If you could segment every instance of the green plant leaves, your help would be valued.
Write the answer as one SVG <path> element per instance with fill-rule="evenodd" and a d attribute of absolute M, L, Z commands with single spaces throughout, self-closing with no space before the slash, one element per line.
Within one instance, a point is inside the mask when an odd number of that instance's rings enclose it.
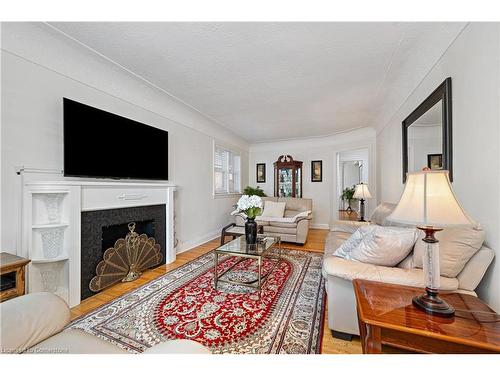
<path fill-rule="evenodd" d="M 267 196 L 261 188 L 257 186 L 256 188 L 255 188 L 248 186 L 244 189 L 244 194 L 247 195 L 256 195 L 261 197 L 265 197 Z"/>
<path fill-rule="evenodd" d="M 253 207 L 246 210 L 245 213 L 249 219 L 255 219 L 255 217 L 260 215 L 262 213 L 262 209 L 257 207 Z"/>

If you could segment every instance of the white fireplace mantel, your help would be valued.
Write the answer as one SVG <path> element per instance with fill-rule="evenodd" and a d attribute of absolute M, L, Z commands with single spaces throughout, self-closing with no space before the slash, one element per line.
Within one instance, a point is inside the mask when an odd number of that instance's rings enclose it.
<path fill-rule="evenodd" d="M 33 261 L 29 264 L 27 281 L 28 292 L 49 291 L 56 293 L 66 300 L 71 307 L 80 304 L 81 224 L 81 212 L 154 205 L 166 205 L 166 237 L 165 235 L 166 264 L 175 262 L 176 254 L 174 243 L 174 205 L 173 194 L 176 186 L 169 183 L 110 181 L 58 180 L 56 181 L 32 181 L 23 183 L 22 247 L 22 254 Z M 54 243 L 58 238 L 63 244 L 56 258 L 47 257 L 47 244 Z"/>

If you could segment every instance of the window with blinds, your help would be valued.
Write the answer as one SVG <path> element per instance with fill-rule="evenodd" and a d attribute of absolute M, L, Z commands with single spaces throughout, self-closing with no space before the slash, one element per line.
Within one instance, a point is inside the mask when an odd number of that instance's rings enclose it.
<path fill-rule="evenodd" d="M 215 144 L 214 151 L 214 195 L 236 194 L 241 192 L 240 156 L 240 155 Z"/>

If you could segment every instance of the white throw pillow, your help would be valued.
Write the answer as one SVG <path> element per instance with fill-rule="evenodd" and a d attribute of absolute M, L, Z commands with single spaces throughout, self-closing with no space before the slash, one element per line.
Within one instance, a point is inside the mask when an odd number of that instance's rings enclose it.
<path fill-rule="evenodd" d="M 264 210 L 261 216 L 268 217 L 276 217 L 283 218 L 286 204 L 285 202 L 278 202 L 266 201 L 264 206 Z"/>
<path fill-rule="evenodd" d="M 371 222 L 380 226 L 386 226 L 388 225 L 387 221 L 387 217 L 392 213 L 397 205 L 385 202 L 383 202 L 376 207 L 371 216 L 370 219 Z"/>
<path fill-rule="evenodd" d="M 359 229 L 362 237 L 358 244 L 350 251 L 346 254 L 345 259 L 357 261 L 370 264 L 391 267 L 395 266 L 403 260 L 412 250 L 418 236 L 418 231 L 414 228 L 386 227 L 371 225 Z"/>
<path fill-rule="evenodd" d="M 441 276 L 452 278 L 456 277 L 462 270 L 474 254 L 482 247 L 485 237 L 485 233 L 478 224 L 477 227 L 468 227 L 446 228 L 442 231 L 436 232 L 435 236 L 439 241 L 439 246 L 440 272 Z M 422 230 L 415 245 L 413 256 L 413 265 L 418 268 L 423 268 L 423 255 L 426 250 L 426 245 L 422 240 L 424 234 Z"/>
<path fill-rule="evenodd" d="M 345 259 L 346 258 L 348 253 L 349 253 L 357 246 L 358 246 L 361 241 L 364 234 L 361 230 L 363 226 L 355 231 L 354 232 L 347 240 L 342 243 L 340 247 L 337 248 L 333 254 L 335 256 L 340 257 Z"/>

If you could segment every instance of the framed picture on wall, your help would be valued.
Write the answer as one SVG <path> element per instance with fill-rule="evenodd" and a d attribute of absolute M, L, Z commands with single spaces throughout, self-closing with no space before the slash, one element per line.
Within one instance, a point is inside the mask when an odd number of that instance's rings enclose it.
<path fill-rule="evenodd" d="M 266 181 L 266 164 L 264 163 L 257 163 L 256 168 L 256 182 L 259 183 L 265 183 Z"/>
<path fill-rule="evenodd" d="M 427 157 L 427 166 L 432 170 L 442 170 L 443 168 L 443 154 L 428 154 Z"/>
<path fill-rule="evenodd" d="M 314 182 L 322 182 L 322 160 L 318 160 L 314 161 L 311 161 L 311 181 Z"/>

